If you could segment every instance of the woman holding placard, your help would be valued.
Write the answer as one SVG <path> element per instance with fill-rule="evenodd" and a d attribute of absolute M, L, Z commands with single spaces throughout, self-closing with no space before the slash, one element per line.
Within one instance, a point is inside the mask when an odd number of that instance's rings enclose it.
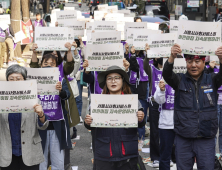
<path fill-rule="evenodd" d="M 48 165 L 48 153 L 50 152 L 51 165 L 52 169 L 64 170 L 64 150 L 66 149 L 70 149 L 71 147 L 70 130 L 68 122 L 67 112 L 65 108 L 65 100 L 66 100 L 70 97 L 70 93 L 65 79 L 62 79 L 62 82 L 58 82 L 56 85 L 55 89 L 59 90 L 59 97 L 55 99 L 52 99 L 52 96 L 48 95 L 40 96 L 41 100 L 44 104 L 44 109 L 47 109 L 44 111 L 49 113 L 49 112 L 48 108 L 50 104 L 54 102 L 54 103 L 53 107 L 50 113 L 52 112 L 55 113 L 55 109 L 54 108 L 57 108 L 56 114 L 60 114 L 63 115 L 63 119 L 56 120 L 54 121 L 50 121 L 47 130 L 39 132 L 42 139 L 42 146 L 43 148 L 45 161 L 44 162 L 40 164 L 40 170 L 46 170 Z M 41 67 L 43 68 L 58 67 L 58 59 L 52 54 L 47 54 L 43 56 L 41 63 Z M 56 107 L 55 103 L 57 103 Z"/>
<path fill-rule="evenodd" d="M 24 170 L 39 170 L 39 164 L 44 161 L 41 143 L 41 139 L 38 130 L 45 130 L 48 126 L 49 122 L 45 116 L 41 104 L 37 104 L 33 107 L 35 112 L 23 113 L 18 113 L 0 114 L 0 132 L 1 130 L 0 137 L 1 140 L 0 145 L 0 164 L 1 170 L 17 170 L 15 169 Z M 18 65 L 11 65 L 6 71 L 6 81 L 25 81 L 27 77 L 27 72 L 25 68 Z"/>
<path fill-rule="evenodd" d="M 86 115 L 85 121 L 84 123 L 86 128 L 91 130 L 95 130 L 94 143 L 94 158 L 95 170 L 104 170 L 102 169 L 111 170 L 137 170 L 138 154 L 138 145 L 137 128 L 96 128 L 90 127 L 92 122 L 92 118 L 90 115 Z M 103 94 L 117 95 L 132 94 L 130 88 L 129 78 L 126 72 L 117 66 L 111 66 L 104 72 L 98 73 L 98 81 L 99 85 L 103 90 Z M 138 126 L 141 127 L 145 125 L 143 109 L 139 101 L 137 116 L 138 118 Z"/>

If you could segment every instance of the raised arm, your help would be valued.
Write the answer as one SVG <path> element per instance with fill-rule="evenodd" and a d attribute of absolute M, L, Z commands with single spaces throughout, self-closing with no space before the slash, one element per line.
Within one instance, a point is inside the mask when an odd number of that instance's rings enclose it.
<path fill-rule="evenodd" d="M 164 66 L 162 75 L 167 84 L 168 84 L 175 90 L 176 90 L 178 86 L 180 81 L 180 77 L 179 75 L 174 73 L 173 70 L 174 61 L 177 56 L 177 54 L 182 52 L 182 51 L 179 45 L 175 44 L 171 49 L 171 55 L 167 61 L 166 61 Z"/>

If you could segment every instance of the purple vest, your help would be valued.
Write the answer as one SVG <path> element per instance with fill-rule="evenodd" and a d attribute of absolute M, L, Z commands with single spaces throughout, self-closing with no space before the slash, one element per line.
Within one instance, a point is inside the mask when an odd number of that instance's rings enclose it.
<path fill-rule="evenodd" d="M 156 89 L 156 88 L 159 84 L 159 82 L 162 78 L 162 71 L 157 69 L 154 65 L 150 64 L 152 71 L 152 89 L 151 96 L 154 96 Z"/>
<path fill-rule="evenodd" d="M 174 96 L 175 92 L 172 87 L 167 84 L 165 85 L 166 91 L 165 93 L 166 101 L 162 106 L 162 109 L 165 110 L 173 110 L 174 108 Z"/>
<path fill-rule="evenodd" d="M 138 81 L 146 81 L 150 80 L 148 78 L 148 76 L 144 70 L 143 65 L 143 59 L 138 57 L 137 60 L 137 61 L 139 65 L 139 69 L 140 69 L 139 74 L 140 78 L 139 76 Z M 137 73 L 132 71 L 131 72 L 130 79 L 130 83 L 132 84 L 136 84 L 137 77 Z"/>
<path fill-rule="evenodd" d="M 149 59 L 149 64 L 153 64 L 154 63 L 152 58 L 150 61 Z"/>
<path fill-rule="evenodd" d="M 81 50 L 79 50 L 80 60 L 80 66 L 79 71 L 83 70 L 83 60 L 81 54 Z"/>
<path fill-rule="evenodd" d="M 1 38 L 5 38 L 5 34 L 4 29 L 3 31 L 0 27 L 0 36 Z"/>
<path fill-rule="evenodd" d="M 49 121 L 54 121 L 63 120 L 63 118 L 64 120 L 62 107 L 59 95 L 38 95 L 39 100 L 40 99 L 43 110 L 44 110 L 44 114 L 48 115 Z"/>
<path fill-rule="evenodd" d="M 100 88 L 99 85 L 97 77 L 99 73 L 100 72 L 94 71 L 94 94 L 101 94 L 103 90 L 103 89 Z"/>
<path fill-rule="evenodd" d="M 38 22 L 39 21 L 35 20 L 35 27 L 43 27 L 44 26 L 43 21 L 43 19 L 42 19 Z"/>
<path fill-rule="evenodd" d="M 63 66 L 63 62 L 58 66 L 60 74 L 59 76 L 59 80 L 61 83 L 64 77 L 65 77 L 64 74 Z M 74 79 L 70 77 L 70 75 L 67 76 L 68 81 L 72 81 Z"/>

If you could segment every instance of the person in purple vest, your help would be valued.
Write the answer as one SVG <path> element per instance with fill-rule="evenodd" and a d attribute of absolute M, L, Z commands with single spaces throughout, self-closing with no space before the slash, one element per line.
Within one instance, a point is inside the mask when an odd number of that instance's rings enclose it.
<path fill-rule="evenodd" d="M 143 63 L 143 61 L 145 57 L 144 51 L 140 50 L 135 50 L 134 46 L 132 46 L 130 50 L 130 53 L 128 53 L 127 49 L 125 55 L 131 56 L 125 58 L 129 58 L 130 66 L 130 77 L 131 89 L 132 93 L 137 94 L 138 94 L 138 98 L 144 109 L 145 119 L 146 121 L 147 119 L 147 110 L 149 106 L 149 103 L 147 102 L 148 98 L 148 94 L 149 88 L 148 84 L 149 80 L 148 76 L 144 70 Z M 144 127 L 138 128 L 139 140 L 140 140 L 138 146 L 139 151 L 141 151 L 143 146 L 143 142 L 145 139 L 145 125 Z M 127 48 L 127 44 L 126 46 L 125 44 L 125 48 Z"/>
<path fill-rule="evenodd" d="M 137 170 L 138 154 L 138 145 L 137 128 L 96 128 L 90 127 L 91 122 L 92 124 L 92 119 L 91 115 L 86 115 L 85 119 L 84 124 L 86 128 L 91 130 L 95 130 L 94 143 L 94 169 L 97 170 Z M 129 78 L 126 72 L 117 66 L 111 66 L 105 71 L 99 73 L 98 78 L 99 85 L 102 90 L 103 88 L 103 94 L 115 95 L 119 95 L 132 94 L 130 88 Z M 137 114 L 138 120 L 138 127 L 144 126 L 145 123 L 143 110 L 142 106 L 138 100 L 138 110 Z"/>
<path fill-rule="evenodd" d="M 144 69 L 147 74 L 149 78 L 149 92 L 151 96 L 149 98 L 150 103 L 149 110 L 150 133 L 150 153 L 151 161 L 153 161 L 153 167 L 155 167 L 155 168 L 159 167 L 159 159 L 160 155 L 159 146 L 159 131 L 158 127 L 159 115 L 159 105 L 154 99 L 154 94 L 158 85 L 160 80 L 162 79 L 162 73 L 161 69 L 163 64 L 163 58 L 156 59 L 158 60 L 152 59 L 156 62 L 154 62 L 155 65 L 149 63 L 150 58 L 145 57 L 143 64 Z M 149 48 L 148 44 L 146 44 L 146 50 L 150 49 Z"/>
<path fill-rule="evenodd" d="M 40 18 L 42 17 L 41 16 L 40 13 L 37 13 L 36 15 L 36 19 L 33 24 L 33 31 L 35 31 L 35 27 L 46 27 L 47 26 L 44 20 Z"/>
<path fill-rule="evenodd" d="M 174 95 L 175 91 L 169 85 L 165 84 L 163 80 L 160 80 L 159 84 L 156 89 L 154 96 L 154 100 L 160 105 L 161 112 L 160 110 L 159 125 L 160 147 L 160 149 L 159 169 L 164 170 L 170 170 L 170 166 L 173 166 L 173 162 L 171 160 L 171 155 L 174 142 L 175 133 L 174 132 L 174 124 L 173 120 L 174 114 Z"/>
<path fill-rule="evenodd" d="M 83 64 L 84 71 L 83 74 L 83 81 L 90 84 L 90 90 L 92 94 L 100 94 L 102 93 L 102 89 L 99 86 L 98 80 L 97 77 L 100 72 L 96 71 L 90 72 L 91 71 L 86 71 L 86 68 L 89 67 L 88 60 L 86 59 Z M 128 61 L 124 58 L 123 61 L 123 66 L 125 67 L 125 71 L 128 71 L 128 69 L 130 65 Z"/>

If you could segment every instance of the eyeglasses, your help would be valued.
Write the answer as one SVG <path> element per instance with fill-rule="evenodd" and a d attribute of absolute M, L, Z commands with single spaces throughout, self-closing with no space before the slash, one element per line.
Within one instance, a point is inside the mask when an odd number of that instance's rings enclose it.
<path fill-rule="evenodd" d="M 106 81 L 107 79 L 107 83 L 108 81 L 109 83 L 113 82 L 113 79 L 115 82 L 119 82 L 120 81 L 122 77 L 120 76 L 117 76 L 113 77 L 107 77 Z"/>

